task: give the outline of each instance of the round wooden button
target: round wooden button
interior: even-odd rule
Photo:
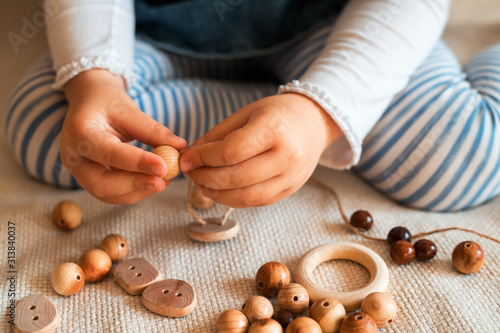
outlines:
[[[129,295],[141,295],[145,288],[154,282],[159,281],[162,277],[161,273],[145,259],[141,258],[133,258],[119,263],[114,269],[113,274],[115,280]]]
[[[205,242],[214,242],[226,240],[232,238],[237,235],[240,229],[239,224],[235,220],[231,219],[226,220],[225,224],[221,225],[220,223],[221,219],[219,218],[209,218],[204,220],[208,223],[204,225],[200,223],[195,221],[189,224],[188,229],[188,233],[191,238],[198,241]]]
[[[345,242],[346,243],[330,243],[319,246],[309,251],[300,259],[296,270],[295,277],[296,282],[302,285],[308,291],[311,301],[315,301],[324,297],[334,298],[344,305],[346,311],[350,311],[359,309],[364,298],[372,292],[385,292],[389,282],[389,274],[387,266],[381,257],[376,253],[367,247],[357,244]],[[335,259],[342,259],[354,261],[364,266],[369,272],[371,277],[367,285],[360,289],[348,292],[335,292],[322,288],[315,280],[312,276],[312,274],[316,267],[323,263]]]
[[[19,301],[16,306],[16,314],[14,332],[19,333],[33,332],[42,333],[47,333],[55,331],[59,323],[60,318],[56,308],[52,302],[42,295],[29,295]]]
[[[197,302],[195,292],[191,285],[183,280],[168,279],[153,283],[146,288],[142,294],[141,299],[144,306],[151,311],[158,314],[170,317],[183,317],[188,315],[195,309]]]

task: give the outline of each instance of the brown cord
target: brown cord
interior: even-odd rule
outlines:
[[[193,192],[193,184],[191,179],[190,179],[188,184],[187,197],[187,209],[190,215],[198,222],[203,225],[207,225],[207,222],[200,217],[195,211],[191,204]],[[220,225],[224,225],[233,209],[232,207],[228,207],[228,208],[221,219]]]

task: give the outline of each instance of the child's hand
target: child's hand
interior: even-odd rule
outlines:
[[[299,94],[290,93],[265,98],[243,107],[216,126],[183,152],[180,161],[181,170],[194,181],[195,185],[200,187],[206,196],[220,203],[234,207],[244,207],[268,205],[280,200],[293,193],[305,183],[314,170],[324,149],[341,136],[341,131],[327,113],[312,100]]]
[[[171,182],[161,179],[167,172],[167,166],[163,159],[156,155],[126,143],[134,139],[154,147],[165,143],[181,150],[186,146],[185,140],[175,136],[164,126],[158,123],[142,112],[125,92],[123,80],[105,70],[94,69],[77,75],[65,87],[65,92],[69,105],[61,136],[61,160],[82,187],[99,199],[107,203],[128,204],[134,203],[156,192],[162,191]]]

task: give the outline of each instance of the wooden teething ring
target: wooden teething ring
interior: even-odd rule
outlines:
[[[387,266],[381,257],[376,253],[367,247],[357,244],[345,242],[346,243],[330,243],[322,245],[312,249],[302,256],[296,269],[295,277],[295,281],[300,284],[308,291],[311,303],[323,297],[330,297],[335,299],[342,303],[347,311],[355,310],[360,308],[362,301],[367,295],[373,292],[385,292],[389,281],[389,274]],[[362,288],[354,291],[346,292],[334,292],[320,287],[312,275],[316,267],[323,263],[335,259],[344,259],[354,261],[364,266],[370,272],[370,281]]]

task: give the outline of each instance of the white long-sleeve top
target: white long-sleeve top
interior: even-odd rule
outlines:
[[[343,132],[343,136],[326,149],[320,160],[320,164],[337,169],[349,168],[359,162],[362,141],[381,116],[393,97],[405,87],[411,75],[437,42],[444,28],[448,15],[450,0],[350,0],[335,25],[323,51],[300,79],[280,87],[278,93],[294,92],[305,95],[317,102],[333,119]],[[59,7],[52,16],[48,15],[47,32],[54,68],[57,73],[55,87],[60,88],[68,81],[79,73],[92,68],[103,68],[124,77],[129,84],[132,77],[134,31],[133,0],[75,0],[60,2],[46,0],[46,6],[56,3]]]

